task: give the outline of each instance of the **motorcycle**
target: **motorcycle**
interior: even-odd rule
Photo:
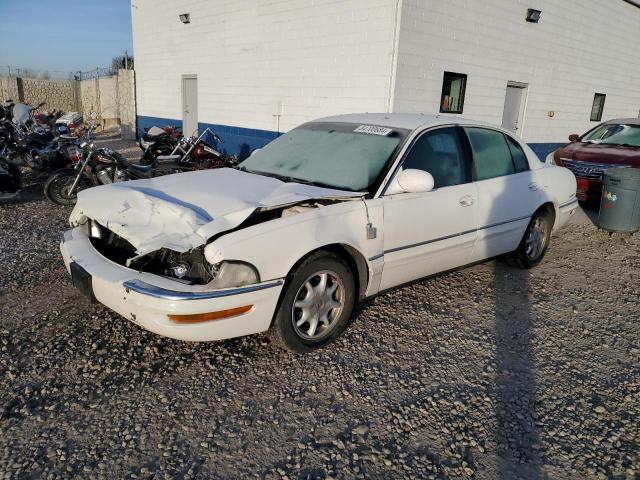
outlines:
[[[183,151],[182,155],[176,154],[156,157],[153,162],[147,165],[131,162],[114,150],[107,148],[97,148],[91,139],[84,141],[80,144],[82,160],[76,164],[75,168],[62,169],[55,172],[45,181],[44,190],[45,196],[53,202],[62,205],[74,205],[77,199],[77,192],[90,187],[138,179],[145,179],[170,174],[196,170],[237,165],[235,157],[224,158],[220,153],[203,140],[205,133],[213,135],[218,141],[222,141],[215,133],[207,129],[198,137],[182,137],[173,152]]]
[[[66,166],[67,162],[63,154],[62,148],[75,141],[75,137],[69,136],[69,129],[64,125],[55,125],[50,129],[44,128],[38,125],[35,119],[34,112],[45,103],[42,103],[35,107],[23,104],[17,104],[13,107],[11,120],[4,119],[0,124],[0,136],[1,142],[0,146],[3,150],[2,155],[13,163],[19,165],[25,165],[37,171],[50,172]]]
[[[34,120],[38,126],[45,127],[43,128],[51,129],[55,128],[57,120],[64,114],[61,110],[54,110],[50,112],[34,112]]]
[[[138,143],[143,152],[140,162],[142,164],[148,164],[152,163],[154,158],[161,155],[167,155],[172,153],[179,141],[183,136],[182,131],[180,127],[167,126],[163,128],[155,127],[146,128],[143,135],[140,139]]]
[[[235,155],[226,156],[215,148],[212,142],[208,141],[207,137],[212,138],[215,143],[223,144],[224,140],[220,138],[217,134],[207,127],[198,137],[194,135],[190,137],[182,137],[170,155],[182,155],[182,162],[194,164],[195,168],[205,169],[228,167],[233,167],[239,163]]]

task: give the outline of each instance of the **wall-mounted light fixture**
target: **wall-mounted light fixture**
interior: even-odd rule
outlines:
[[[184,24],[189,24],[190,22],[190,14],[188,13],[183,13],[185,14],[180,14],[179,17],[180,21]]]
[[[539,10],[529,8],[527,11],[526,17],[526,21],[530,23],[538,23],[540,19],[541,15],[541,11]]]

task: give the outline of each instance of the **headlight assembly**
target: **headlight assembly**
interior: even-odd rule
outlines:
[[[229,288],[252,284],[259,283],[260,279],[257,270],[251,265],[247,263],[234,261],[223,261],[215,265],[211,266],[210,270],[214,278],[210,284],[214,288]]]

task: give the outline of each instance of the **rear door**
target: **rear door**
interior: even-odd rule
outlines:
[[[197,135],[198,125],[198,111],[197,88],[197,75],[183,75],[182,80],[182,94],[183,116],[183,131],[185,136]]]
[[[481,127],[464,127],[470,145],[473,157],[473,176],[477,190],[478,200],[478,230],[477,241],[472,254],[472,261],[479,261],[515,250],[521,239],[532,215],[543,202],[543,188],[535,171],[530,170],[526,155],[516,140],[498,130]]]
[[[384,263],[381,284],[383,290],[436,273],[469,263],[476,236],[477,195],[475,186],[471,181],[469,156],[464,139],[464,133],[458,127],[444,127],[427,131],[415,140],[402,161],[401,168],[421,169],[431,173],[435,181],[434,189],[430,192],[412,193],[400,193],[383,196],[384,222]]]

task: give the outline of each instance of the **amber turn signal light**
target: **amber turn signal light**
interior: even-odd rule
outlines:
[[[253,305],[248,305],[219,311],[198,314],[176,315],[172,314],[168,316],[171,321],[178,323],[195,323],[216,320],[242,315],[250,311],[253,307]]]

